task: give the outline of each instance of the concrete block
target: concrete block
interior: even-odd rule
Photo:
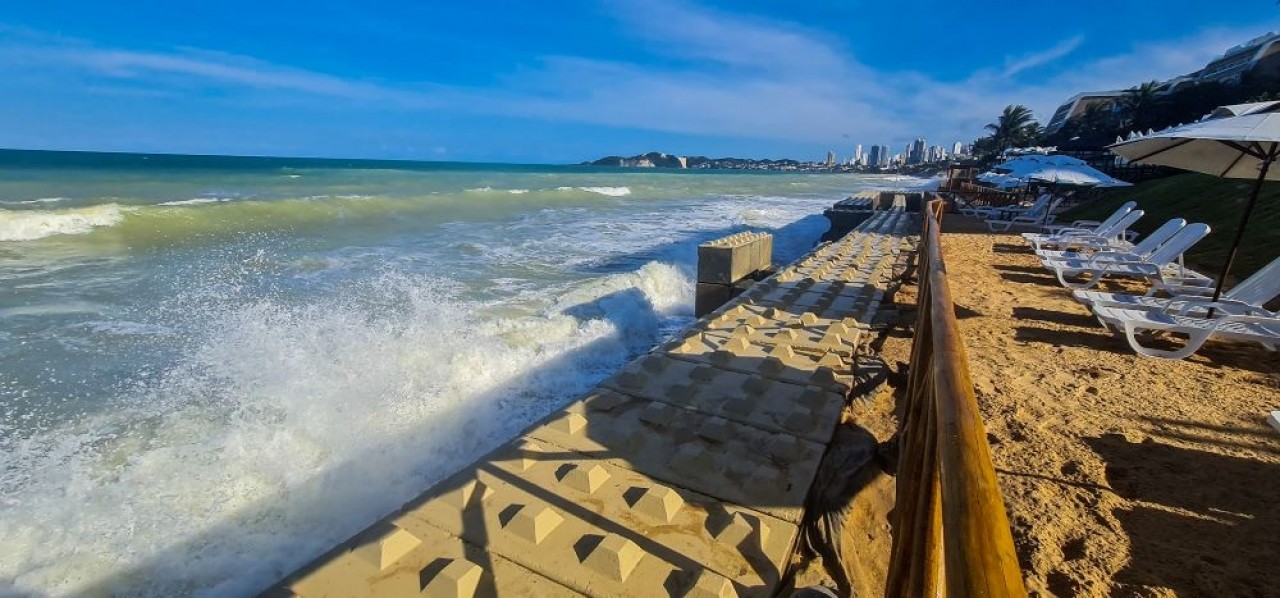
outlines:
[[[710,442],[722,442],[732,435],[730,421],[753,426],[767,431],[787,433],[826,443],[838,421],[844,402],[842,395],[816,387],[777,381],[758,375],[730,370],[656,354],[651,354],[633,362],[616,375],[602,383],[602,387],[713,416],[698,431],[699,436]]]
[[[287,578],[267,593],[289,594],[305,598],[322,597],[368,597],[423,596],[435,598],[466,598],[498,595],[571,597],[580,594],[497,555],[491,554],[433,526],[415,524],[409,528],[384,520]]]
[[[733,286],[728,284],[697,282],[695,290],[695,316],[700,318],[714,311],[729,302],[732,297]]]
[[[668,356],[788,382],[816,387],[843,395],[852,388],[851,368],[846,359],[829,350],[819,354],[807,351],[798,351],[786,342],[764,343],[747,330],[739,329],[729,334],[694,331],[688,336],[660,346],[656,351]],[[829,353],[834,356],[823,362]]]
[[[1270,425],[1280,434],[1280,411],[1271,411],[1268,416],[1267,420]]]
[[[772,247],[772,236],[764,233],[743,232],[703,244],[698,247],[698,282],[729,284],[739,281],[771,265]]]
[[[685,489],[671,486],[598,455],[580,453],[534,437],[523,437],[494,452],[481,465],[464,470],[442,483],[445,488],[464,487],[472,483],[491,489],[490,497],[461,511],[432,495],[404,507],[394,524],[415,533],[433,529],[460,539],[584,594],[595,596],[661,596],[688,591],[701,573],[709,571],[732,580],[743,595],[768,596],[779,581],[799,530],[795,525]],[[744,521],[768,530],[760,543],[718,541],[724,529]],[[594,487],[563,483],[575,470],[596,481]],[[579,431],[580,435],[595,434],[598,427],[594,416],[589,427]],[[735,540],[742,532],[728,532]]]
[[[635,471],[655,479],[731,503],[750,506],[773,517],[794,522],[799,522],[803,501],[823,452],[823,444],[787,434],[771,432],[752,426],[642,398],[626,398],[613,391],[597,389],[585,401],[572,404],[526,434],[532,439],[587,455],[598,455],[610,465]],[[566,434],[556,421],[585,413],[592,425],[576,434]],[[727,426],[727,438],[716,442],[701,433],[708,426]]]

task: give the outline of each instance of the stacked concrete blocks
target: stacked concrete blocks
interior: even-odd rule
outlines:
[[[726,303],[748,288],[757,274],[772,269],[773,238],[771,234],[747,231],[702,244],[698,247],[697,284],[695,299],[695,315],[700,317]]]

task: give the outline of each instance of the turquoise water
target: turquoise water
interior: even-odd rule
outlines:
[[[909,183],[881,176],[663,172],[587,168],[0,152],[0,546],[0,594],[240,595],[260,589],[607,376],[612,371],[691,320],[695,245],[706,240],[746,229],[774,231],[779,262],[798,256],[827,228],[820,210],[855,190]]]

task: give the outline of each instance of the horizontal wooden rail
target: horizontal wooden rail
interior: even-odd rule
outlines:
[[[918,312],[909,373],[898,466],[895,533],[886,595],[897,597],[945,596],[1023,597],[1026,593],[973,388],[946,275],[941,247],[940,224],[943,201],[928,202],[920,251]]]
[[[981,206],[996,207],[1003,207],[1017,204],[1025,199],[1025,193],[1005,191],[990,187],[979,185],[969,180],[948,179],[941,184],[938,190],[947,194],[954,198],[962,199],[970,206],[977,207]]]

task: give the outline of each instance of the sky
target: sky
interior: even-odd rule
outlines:
[[[887,144],[896,150],[918,136],[944,146],[976,139],[1007,103],[1026,104],[1044,124],[1058,105],[1076,92],[1123,88],[1194,71],[1229,47],[1270,31],[1280,31],[1280,6],[1273,0],[1081,0],[1057,2],[807,0],[785,3],[773,0],[484,2],[229,0],[210,2],[64,0],[59,2],[7,2],[0,6],[0,147],[10,148],[548,163],[563,163],[653,151],[690,155],[821,159],[829,149],[847,157],[855,144]]]

